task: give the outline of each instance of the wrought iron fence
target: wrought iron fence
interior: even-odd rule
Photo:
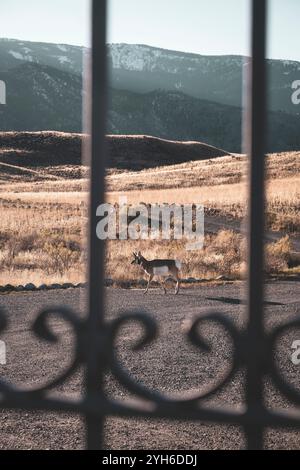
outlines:
[[[210,389],[191,396],[183,396],[171,399],[138,383],[125,371],[115,355],[114,343],[119,330],[128,321],[136,321],[144,328],[144,335],[137,348],[141,348],[154,339],[158,331],[157,325],[152,318],[143,313],[129,312],[114,320],[108,322],[104,316],[103,276],[104,256],[104,244],[96,236],[96,209],[104,200],[106,101],[106,1],[92,0],[92,51],[90,93],[91,159],[89,254],[89,302],[87,319],[80,319],[68,308],[42,310],[32,328],[42,340],[55,341],[55,336],[48,326],[50,316],[59,314],[75,331],[75,353],[72,365],[52,382],[36,390],[24,391],[0,379],[0,407],[9,409],[38,410],[79,413],[86,418],[86,445],[88,449],[101,449],[103,445],[104,418],[109,416],[177,419],[238,425],[244,429],[249,449],[259,449],[263,447],[263,432],[268,427],[291,427],[300,428],[300,416],[298,412],[268,409],[264,403],[263,380],[269,376],[281,393],[295,405],[295,411],[300,402],[300,392],[283,378],[273,357],[277,339],[288,329],[300,326],[300,319],[282,325],[268,333],[264,329],[263,307],[264,205],[264,145],[266,122],[266,73],[265,60],[266,38],[266,0],[252,0],[252,64],[246,128],[250,159],[249,269],[248,286],[248,320],[246,328],[241,332],[226,316],[218,313],[209,313],[196,319],[188,332],[189,341],[201,350],[206,346],[200,331],[201,324],[208,321],[224,327],[232,339],[234,350],[231,367],[225,378]],[[245,404],[243,408],[226,408],[202,407],[203,400],[213,396],[232,380],[233,376],[242,368],[246,369]],[[65,382],[80,366],[84,366],[86,371],[85,394],[80,400],[61,399],[50,397],[48,392]],[[126,389],[139,399],[134,402],[120,401],[107,396],[104,391],[103,378],[108,370]],[[0,332],[6,328],[6,316],[0,312]]]

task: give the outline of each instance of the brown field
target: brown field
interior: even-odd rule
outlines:
[[[1,195],[0,202],[1,217],[0,222],[0,284],[46,283],[67,281],[80,283],[85,277],[85,240],[83,235],[86,219],[87,180],[88,170],[77,165],[69,165],[34,167],[22,167],[1,162],[0,167]],[[135,205],[141,202],[150,203],[202,203],[207,210],[214,209],[223,220],[242,219],[246,213],[247,190],[246,183],[247,161],[244,155],[234,155],[175,164],[139,171],[113,169],[107,170],[107,202],[118,202],[119,196],[127,196],[129,204]],[[107,244],[106,267],[107,276],[115,281],[131,282],[141,277],[140,271],[130,265],[132,251],[141,249],[146,257],[174,257],[183,261],[183,277],[210,279],[223,275],[234,279],[242,277],[245,270],[245,237],[239,233],[232,231],[224,224],[217,233],[206,233],[204,249],[195,253],[186,251],[184,241],[111,241]],[[300,228],[299,202],[300,198],[299,152],[268,155],[267,161],[267,229],[282,232],[281,240],[267,246],[267,270],[274,273],[287,272],[292,240],[299,236]]]

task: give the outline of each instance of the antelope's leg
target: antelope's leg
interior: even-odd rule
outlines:
[[[167,292],[165,286],[165,280],[163,279],[160,280],[160,284],[162,287],[165,295]]]
[[[176,283],[175,290],[175,294],[177,295],[179,291],[180,284],[180,280],[178,274],[175,276]]]
[[[148,291],[151,280],[152,282],[153,276],[154,275],[149,275],[148,283],[145,291],[144,292],[145,295]]]

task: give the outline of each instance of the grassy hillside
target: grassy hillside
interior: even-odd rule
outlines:
[[[126,135],[116,136],[108,135],[107,139],[108,157],[108,167],[116,169],[137,170],[156,167],[162,165],[170,165],[228,155],[226,151],[198,142],[174,142],[143,135],[131,136]],[[71,165],[81,165],[81,159],[82,141],[85,137],[80,134],[75,134],[56,132],[38,132],[34,133],[26,132],[9,132],[0,134],[0,162],[11,165],[30,168]]]
[[[232,155],[200,143],[170,142],[143,136],[108,136],[107,140],[111,158],[111,167],[107,169],[106,184],[108,202],[117,203],[120,195],[126,196],[129,204],[136,205],[140,203],[199,203],[205,205],[205,244],[203,249],[196,252],[188,252],[185,248],[185,241],[130,241],[111,240],[107,246],[106,275],[117,282],[128,283],[140,278],[140,273],[130,265],[132,251],[140,249],[149,257],[177,257],[184,262],[183,276],[209,279],[224,275],[234,279],[240,278],[245,271],[245,238],[239,227],[247,208],[247,189],[246,185],[247,159],[244,155]],[[88,168],[81,165],[80,145],[82,137],[78,134],[59,134],[50,132],[33,134],[2,134],[0,152],[0,180],[1,186],[0,209],[0,284],[8,283],[82,281],[85,275],[85,248],[84,228],[87,220]],[[266,157],[267,175],[267,227],[275,233],[274,241],[267,247],[268,273],[291,273],[291,259],[294,240],[299,240],[300,226],[299,176],[300,164],[299,152],[270,154]]]

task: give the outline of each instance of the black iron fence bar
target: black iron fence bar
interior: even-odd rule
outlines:
[[[101,399],[103,395],[103,353],[100,349],[105,341],[99,341],[99,337],[95,332],[100,331],[105,335],[104,319],[104,243],[96,237],[96,210],[99,205],[104,202],[105,186],[105,165],[106,101],[106,58],[106,17],[107,7],[106,0],[92,0],[92,47],[90,69],[90,95],[91,99],[90,108],[90,126],[91,136],[90,151],[91,155],[90,162],[91,171],[89,229],[89,293],[87,331],[88,352],[86,368],[86,398],[88,402]],[[103,426],[104,416],[100,417],[91,412],[86,414],[87,438],[87,449],[101,449],[103,438]]]
[[[265,197],[264,184],[266,117],[266,67],[265,63],[266,47],[266,16],[267,0],[252,0],[252,32],[250,80],[250,91],[248,103],[247,135],[246,138],[250,145],[249,153],[250,157],[249,228],[248,281],[248,343],[247,366],[246,397],[248,413],[253,416],[261,413],[263,404],[263,372],[262,368],[263,360],[264,325],[263,310],[264,279],[263,275],[264,265],[264,213]],[[248,447],[252,449],[260,449],[263,445],[263,425],[258,421],[245,428],[248,440]]]
[[[244,429],[249,449],[259,449],[263,447],[263,433],[266,427],[278,428],[289,427],[300,429],[300,413],[296,409],[289,411],[268,409],[264,406],[263,381],[265,375],[272,379],[279,390],[298,407],[300,400],[299,390],[295,389],[282,376],[276,365],[273,352],[277,338],[288,328],[300,328],[299,318],[278,327],[269,333],[264,330],[263,306],[264,202],[264,142],[266,127],[266,81],[265,60],[266,38],[266,0],[252,0],[252,51],[251,84],[249,96],[247,138],[250,143],[250,190],[248,320],[247,330],[239,331],[227,317],[217,313],[203,314],[194,321],[188,334],[189,340],[202,350],[203,342],[198,326],[205,321],[211,321],[223,326],[232,339],[234,350],[232,366],[225,379],[220,381],[208,392],[200,391],[195,398],[179,397],[175,400],[140,386],[118,362],[114,348],[114,338],[125,321],[138,321],[145,330],[145,338],[140,344],[153,341],[157,330],[154,320],[142,312],[124,312],[121,317],[108,321],[104,320],[104,245],[96,236],[96,207],[104,201],[106,105],[106,0],[92,0],[92,59],[89,70],[91,80],[89,94],[91,100],[89,113],[91,138],[89,151],[91,168],[89,250],[89,286],[88,317],[82,321],[73,311],[65,307],[55,307],[42,310],[37,317],[32,328],[40,339],[54,342],[58,340],[48,323],[53,313],[59,314],[74,330],[75,340],[73,362],[52,381],[45,385],[29,391],[7,383],[0,376],[0,408],[27,410],[39,410],[75,413],[85,417],[87,434],[86,444],[88,449],[103,449],[104,417],[109,416],[149,418],[206,422],[237,425]],[[206,396],[212,396],[223,388],[242,367],[247,371],[245,388],[246,406],[237,408],[201,407]],[[81,365],[86,368],[86,387],[84,396],[76,400],[66,398],[56,399],[47,393],[71,378]],[[126,389],[138,397],[137,401],[117,400],[105,395],[103,380],[105,371],[109,371]],[[0,309],[0,334],[6,328],[7,322],[5,314]]]
[[[11,393],[4,401],[1,401],[1,409],[9,409],[33,411],[39,411],[66,412],[74,414],[87,414],[92,413],[94,417],[101,420],[105,411],[105,415],[126,418],[164,419],[171,420],[197,421],[205,423],[232,424],[246,428],[251,425],[276,428],[281,430],[285,427],[292,428],[300,430],[300,413],[295,410],[275,410],[262,409],[261,413],[250,416],[245,407],[218,407],[214,408],[188,407],[168,404],[160,407],[149,407],[140,401],[131,400],[129,401],[125,400],[121,402],[109,400],[102,400],[98,397],[95,401],[90,400],[52,399],[37,395],[33,396],[29,393],[20,392],[15,395]]]

